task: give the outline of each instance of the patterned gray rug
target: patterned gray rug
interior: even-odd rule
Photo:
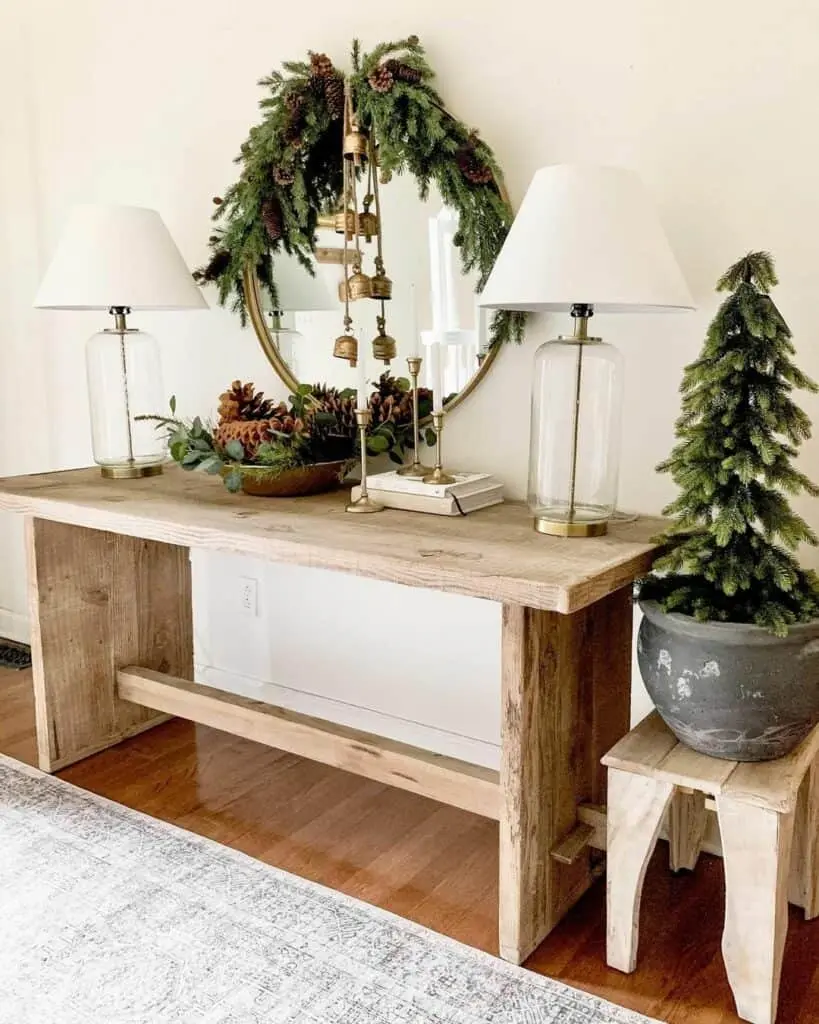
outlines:
[[[363,903],[285,873],[222,846],[87,793],[0,756],[0,1022],[6,1024],[323,1024],[636,1024],[644,1018],[498,960]]]

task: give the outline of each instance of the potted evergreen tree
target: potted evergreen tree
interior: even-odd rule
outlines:
[[[678,442],[659,470],[670,473],[681,492],[664,512],[676,519],[661,539],[668,546],[640,587],[640,604],[644,613],[638,637],[638,659],[643,679],[660,714],[681,741],[708,755],[750,761],[774,759],[794,748],[819,719],[819,577],[799,566],[792,553],[802,543],[817,545],[817,537],[802,517],[792,510],[786,495],[819,493],[819,489],[792,464],[801,443],[811,435],[811,421],[792,399],[793,389],[816,391],[818,386],[794,365],[791,332],[768,292],[778,282],[770,254],[756,251],[737,261],[718,282],[717,290],[730,292],[711,324],[700,357],[686,368],[682,385],[682,413],[676,424]]]

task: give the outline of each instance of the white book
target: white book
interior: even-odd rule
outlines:
[[[462,497],[454,494],[439,496],[432,493],[417,493],[382,490],[375,490],[368,486],[371,497],[389,508],[451,516],[465,515],[504,501],[502,484],[497,483],[487,488]],[[359,484],[352,488],[351,498],[354,502],[360,497],[361,489]],[[435,490],[435,486],[427,485],[428,492]]]
[[[368,476],[368,487],[370,491],[402,493],[443,498],[455,495],[460,499],[485,490],[491,487],[503,487],[498,479],[486,473],[451,473],[455,478],[455,484],[425,484],[422,479],[399,475],[395,470]]]

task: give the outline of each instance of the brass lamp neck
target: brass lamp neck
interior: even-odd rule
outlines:
[[[588,328],[589,319],[594,315],[594,308],[592,304],[577,303],[572,305],[571,315],[574,320],[574,326],[573,339],[579,341],[589,341]]]
[[[114,318],[114,326],[113,331],[116,333],[125,333],[131,330],[127,325],[126,318],[131,311],[130,307],[124,306],[113,306],[109,308],[109,312]]]

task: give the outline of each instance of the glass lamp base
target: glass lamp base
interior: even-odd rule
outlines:
[[[163,465],[160,463],[156,464],[147,464],[141,465],[137,464],[129,465],[104,465],[100,467],[101,477],[109,479],[132,479],[150,477],[160,475],[163,471]]]

